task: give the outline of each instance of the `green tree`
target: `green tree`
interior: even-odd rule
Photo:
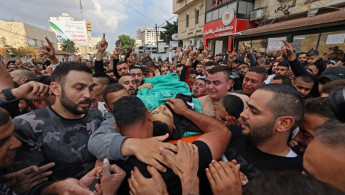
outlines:
[[[64,51],[72,53],[76,52],[77,50],[75,46],[75,43],[72,41],[68,39],[69,40],[64,41],[61,46],[62,51]]]
[[[162,39],[165,44],[169,45],[172,40],[172,35],[178,32],[178,28],[177,23],[175,20],[173,23],[169,23],[171,22],[165,21],[167,22],[165,26],[161,27],[167,31],[165,31],[161,32],[160,35],[160,39]]]
[[[125,53],[125,49],[128,47],[133,47],[135,42],[135,39],[134,39],[127,35],[123,34],[121,35],[120,36],[119,34],[118,39],[115,44],[116,44],[116,47],[120,47],[119,46],[122,41],[122,53],[120,54],[124,55]]]

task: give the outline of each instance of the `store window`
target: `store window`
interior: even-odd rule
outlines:
[[[293,49],[297,52],[295,53],[307,52],[311,50],[312,49],[316,49],[317,46],[317,42],[319,37],[319,33],[315,34],[302,35],[294,36],[293,39]]]
[[[251,46],[251,41],[240,41],[238,47],[238,52],[241,53],[243,52],[245,48],[244,49],[244,44],[247,45]]]
[[[345,41],[344,43],[345,35],[345,31],[334,31],[336,32],[332,32],[322,33],[320,39],[318,50],[320,53],[321,56],[329,50],[333,50],[333,54],[332,54],[328,57],[331,59],[337,60],[341,59],[344,54],[345,50]]]
[[[199,22],[199,10],[196,10],[195,13],[195,24],[198,24]]]
[[[252,49],[257,51],[257,53],[264,53],[266,52],[267,44],[267,39],[259,39],[257,40],[253,40],[251,41]]]

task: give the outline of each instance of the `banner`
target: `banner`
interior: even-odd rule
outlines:
[[[69,19],[71,18],[67,17],[51,17],[49,21],[49,24],[51,29],[55,34],[58,42],[63,42],[69,39],[70,40],[77,44],[81,46],[88,46],[88,39],[87,35],[86,22],[84,21],[74,21]]]

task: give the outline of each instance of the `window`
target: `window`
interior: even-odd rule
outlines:
[[[293,38],[293,48],[296,52],[297,53],[303,52],[307,52],[312,49],[316,49],[318,39],[319,35],[318,33],[316,34],[301,35],[295,36]]]
[[[186,27],[189,27],[189,15],[186,15]]]
[[[326,32],[321,34],[318,49],[321,57],[326,51],[328,51],[329,49],[333,49],[333,54],[330,55],[328,59],[339,60],[343,57],[345,49],[344,39],[345,35],[345,31],[335,31],[333,32]]]
[[[199,20],[199,10],[196,10],[195,13],[195,24],[198,24]]]

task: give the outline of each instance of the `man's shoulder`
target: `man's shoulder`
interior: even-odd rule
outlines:
[[[210,96],[207,95],[197,98],[200,102],[200,104],[202,104],[206,102],[209,98],[209,97]]]
[[[14,124],[21,123],[23,122],[21,121],[26,121],[30,123],[31,122],[35,120],[46,120],[51,119],[51,114],[48,107],[43,107],[45,108],[38,109],[28,113],[20,115],[14,118],[13,121]]]

